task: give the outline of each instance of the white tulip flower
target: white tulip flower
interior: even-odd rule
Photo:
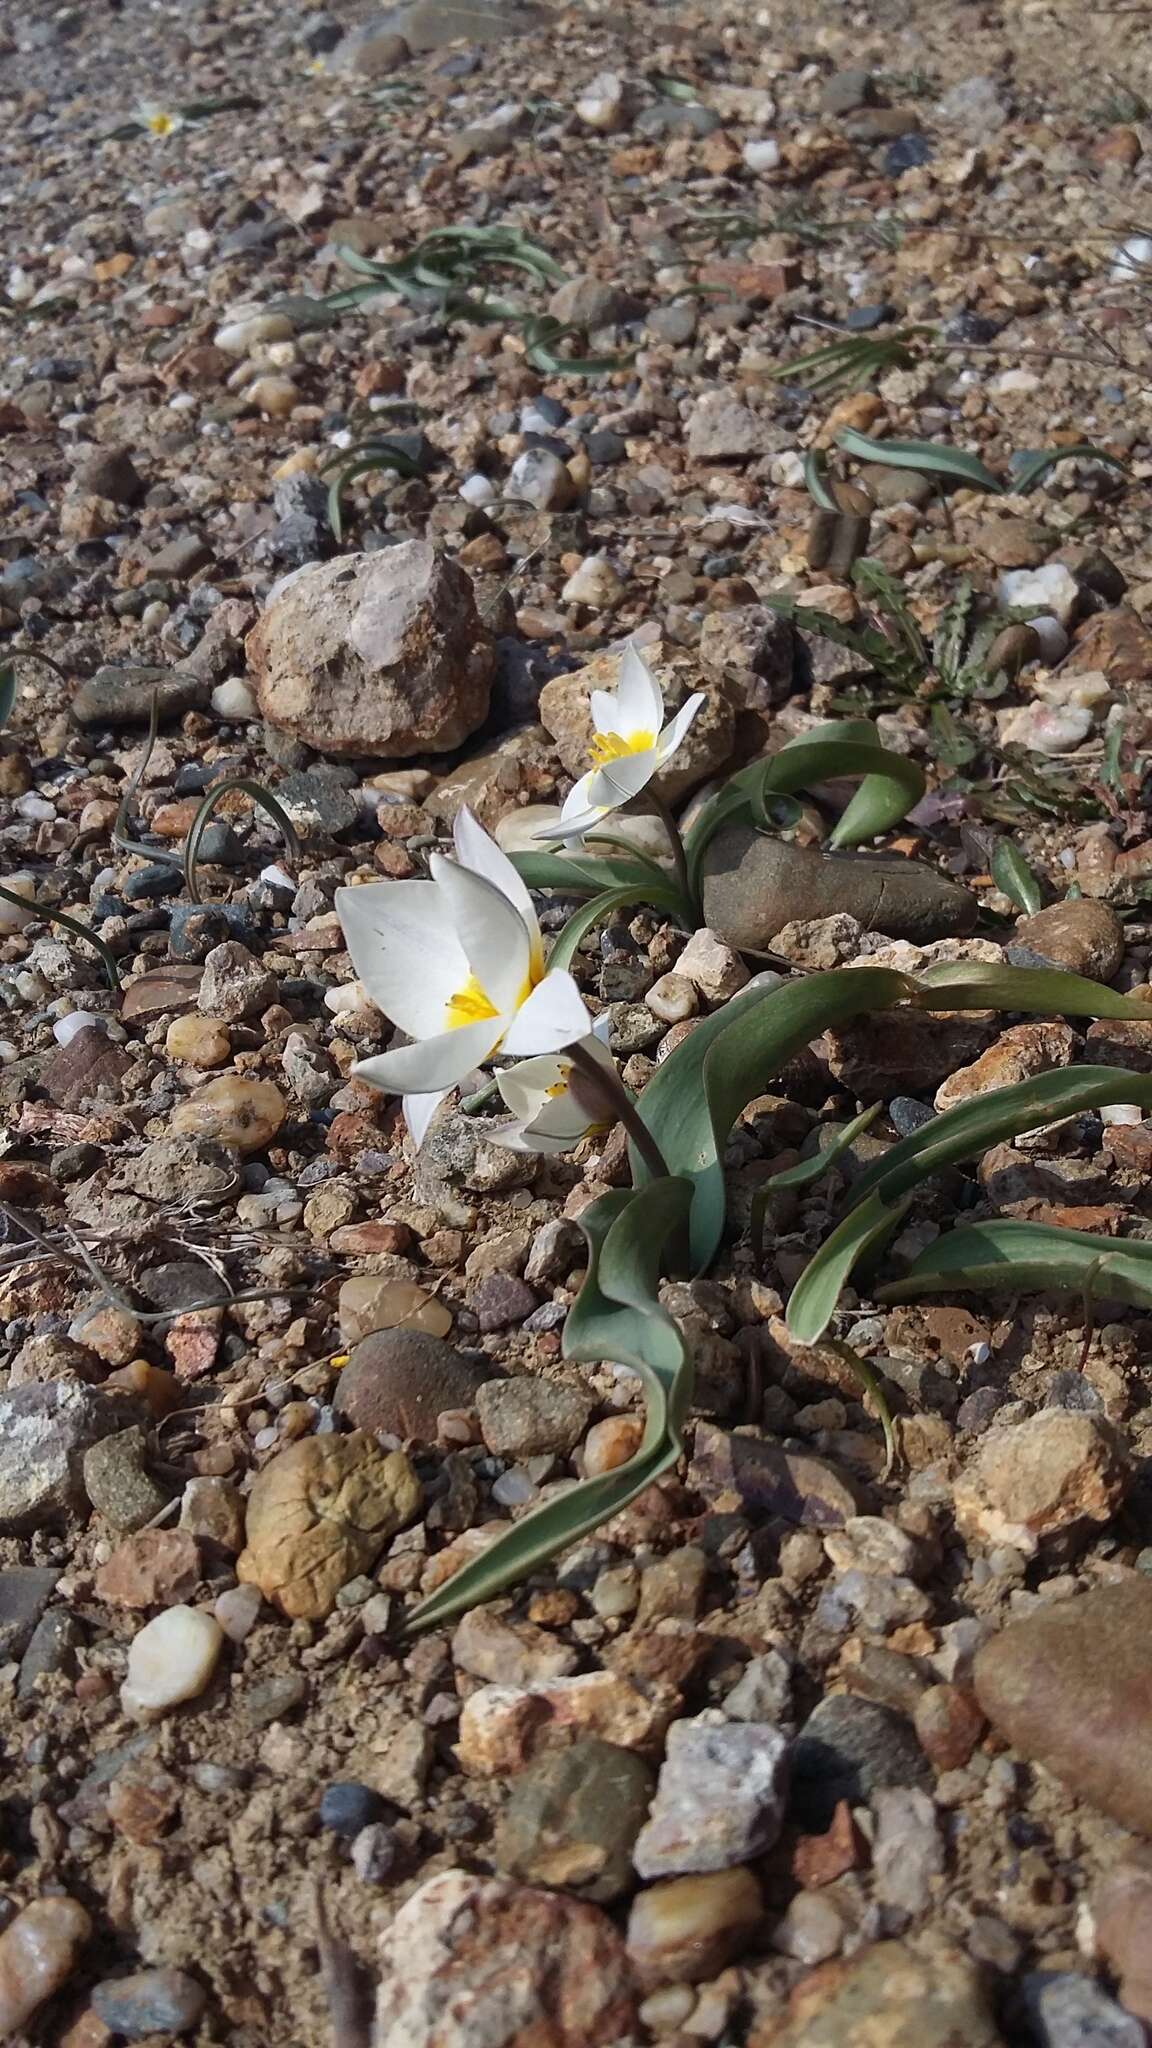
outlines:
[[[537,836],[542,840],[571,840],[594,828],[608,813],[637,797],[674,755],[704,702],[704,693],[694,693],[668,724],[664,724],[664,699],[659,683],[636,646],[630,641],[621,659],[616,690],[591,692],[590,708],[594,731],[590,752],[595,766],[577,781],[563,805],[557,826],[542,828]]]
[[[144,102],[137,109],[136,118],[143,130],[158,140],[165,140],[184,126],[184,118],[179,111],[151,102]]]
[[[516,1121],[490,1134],[494,1142],[515,1150],[546,1154],[568,1152],[587,1135],[609,1128],[616,1118],[598,1119],[570,1088],[573,1066],[572,1057],[562,1054],[529,1058],[497,1075],[498,1089]],[[580,1042],[581,1048],[605,1070],[611,1084],[616,1080],[615,1064],[606,1046],[611,1022],[606,1015],[595,1020],[591,1034]]]
[[[372,1001],[414,1042],[356,1063],[352,1072],[375,1087],[404,1096],[404,1112],[415,1142],[420,1145],[442,1096],[498,1050],[514,1055],[553,1053],[589,1034],[591,1020],[571,974],[547,971],[540,931],[529,893],[513,866],[468,810],[462,810],[454,826],[455,861],[433,854],[430,863],[431,880],[389,881],[338,890],[335,903],[356,973]]]

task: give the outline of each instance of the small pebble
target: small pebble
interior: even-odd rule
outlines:
[[[135,1637],[129,1649],[127,1676],[120,1695],[125,1712],[136,1715],[164,1711],[180,1702],[199,1696],[211,1681],[225,1637],[219,1620],[205,1611],[178,1604],[155,1616]]]

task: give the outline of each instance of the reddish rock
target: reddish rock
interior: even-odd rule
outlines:
[[[913,1716],[916,1733],[923,1749],[937,1769],[943,1772],[960,1768],[968,1762],[976,1747],[986,1726],[985,1716],[972,1693],[950,1684],[940,1684],[929,1687],[919,1698]]]
[[[62,1108],[76,1110],[90,1100],[118,1102],[123,1099],[122,1081],[133,1063],[130,1055],[112,1041],[100,1027],[86,1026],[75,1034],[66,1045],[61,1045],[44,1061],[40,1075],[41,1083],[50,1101]]]
[[[800,1835],[792,1852],[792,1875],[804,1889],[818,1888],[831,1883],[850,1870],[863,1867],[867,1861],[867,1845],[857,1826],[848,1800],[839,1800],[830,1826],[824,1834]]]
[[[142,1530],[121,1543],[94,1576],[97,1596],[112,1605],[132,1609],[170,1606],[189,1600],[199,1583],[201,1567],[198,1545],[190,1535],[175,1529]]]

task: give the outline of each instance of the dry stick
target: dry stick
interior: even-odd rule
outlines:
[[[332,2048],[371,2048],[372,2020],[372,1986],[367,1972],[354,1953],[332,1930],[320,1884],[316,1882],[313,1892],[321,1970],[330,2019]]]

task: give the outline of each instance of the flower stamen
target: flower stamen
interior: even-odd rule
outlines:
[[[446,1007],[446,1024],[448,1029],[455,1029],[497,1017],[500,1013],[483,989],[475,975],[470,975],[463,987],[452,995]]]
[[[656,734],[651,731],[636,731],[626,735],[612,731],[594,733],[589,750],[591,759],[598,768],[611,761],[650,751],[656,745]]]

